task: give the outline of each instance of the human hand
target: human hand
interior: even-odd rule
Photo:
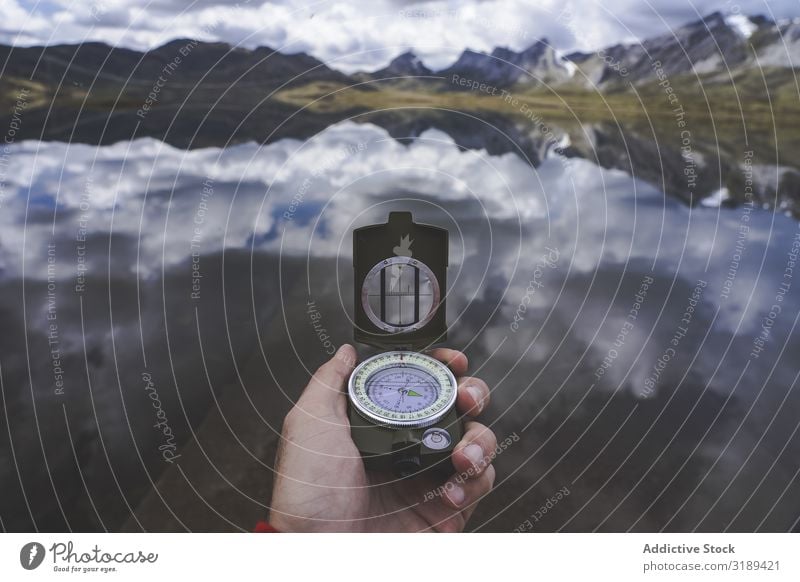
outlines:
[[[404,479],[366,471],[359,452],[351,438],[347,410],[346,385],[356,362],[356,349],[346,344],[341,347],[334,357],[317,370],[302,395],[285,418],[275,468],[276,473],[272,496],[270,522],[279,531],[295,532],[350,531],[408,532],[423,531],[458,532],[463,530],[478,502],[494,485],[495,471],[491,463],[497,440],[490,429],[472,420],[465,421],[463,438],[452,451],[452,462],[457,472],[444,483],[428,473]],[[440,348],[432,351],[431,356],[447,364],[458,379],[457,411],[469,417],[475,416],[485,409],[490,397],[488,386],[479,379],[465,376],[468,363],[465,355],[455,350]]]

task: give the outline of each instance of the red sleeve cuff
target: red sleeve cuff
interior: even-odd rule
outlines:
[[[254,533],[281,533],[277,529],[272,526],[269,522],[265,521],[258,521],[254,529]]]

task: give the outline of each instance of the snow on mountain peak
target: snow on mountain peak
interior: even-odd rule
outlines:
[[[732,28],[745,39],[749,39],[752,34],[759,28],[747,16],[740,14],[733,14],[725,17],[726,24]]]
[[[564,56],[560,51],[556,51],[556,62],[565,68],[569,77],[573,77],[577,71],[577,66],[569,59]]]

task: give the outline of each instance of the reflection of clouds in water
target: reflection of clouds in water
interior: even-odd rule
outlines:
[[[310,333],[305,311],[305,256],[311,255],[315,299],[330,325],[344,321],[336,285],[347,303],[349,273],[334,272],[336,256],[349,257],[351,228],[384,220],[390,209],[411,208],[418,221],[446,225],[451,231],[448,310],[452,344],[469,347],[474,363],[492,383],[509,373],[492,398],[500,434],[510,434],[539,414],[557,425],[585,393],[623,324],[643,275],[651,273],[656,281],[625,343],[593,394],[577,408],[583,419],[593,419],[613,391],[630,405],[673,335],[697,279],[709,281],[690,328],[649,402],[658,405],[675,393],[692,358],[697,355],[679,401],[698,397],[706,386],[719,399],[730,395],[782,275],[796,223],[785,217],[754,210],[746,246],[729,299],[719,296],[736,243],[742,209],[688,208],[620,171],[603,169],[585,160],[550,157],[534,170],[513,153],[492,157],[479,150],[461,150],[446,134],[431,129],[412,142],[398,142],[377,126],[344,122],[305,142],[288,138],[265,146],[246,144],[224,149],[182,151],[149,139],[103,147],[26,142],[13,147],[7,197],[0,212],[0,276],[15,285],[22,271],[22,238],[29,190],[25,275],[29,289],[44,282],[43,249],[53,239],[60,249],[58,275],[67,291],[74,275],[75,239],[82,213],[87,215],[90,287],[99,292],[108,268],[115,279],[114,322],[119,360],[135,360],[139,346],[134,272],[142,283],[145,344],[162,347],[163,316],[174,317],[172,351],[179,370],[196,369],[193,308],[185,292],[196,227],[208,302],[219,303],[216,253],[229,252],[226,275],[234,280],[226,314],[215,312],[203,329],[224,329],[223,314],[231,318],[234,341],[253,346],[247,256],[251,243],[267,264],[255,265],[259,321],[277,327],[280,293],[285,305],[292,337]],[[797,313],[795,294],[787,297],[767,353],[749,366],[748,381],[739,385],[720,426],[727,429],[740,421],[762,385]],[[120,412],[106,394],[117,382],[106,358],[110,323],[100,301],[87,311],[88,349],[98,352],[96,375],[102,418],[115,425],[114,438],[124,439]],[[781,363],[722,466],[736,469],[792,382],[794,370]],[[559,249],[558,268],[548,269],[515,334],[508,329],[545,247]],[[60,306],[62,349],[80,365],[84,354],[74,297]],[[43,294],[37,290],[29,303],[29,326],[44,321]],[[715,431],[696,456],[715,459],[726,436]],[[777,422],[769,447],[780,447],[793,426]],[[532,448],[504,453],[499,462],[522,463]],[[18,299],[11,293],[4,321],[20,329],[19,315],[9,310]],[[121,364],[126,387],[140,370],[137,362]],[[683,417],[673,414],[657,434],[672,435]],[[278,287],[275,257],[281,247],[285,254],[282,287]],[[717,400],[700,407],[702,422],[711,423]],[[598,421],[598,430],[619,426],[620,414]],[[230,368],[222,357],[210,366],[222,378]],[[198,225],[204,183],[212,192]],[[560,480],[574,478],[573,464],[566,463]],[[51,232],[56,192],[59,202],[55,236]],[[37,369],[35,383],[47,386],[46,370]],[[304,359],[318,346],[297,343]],[[697,442],[683,435],[678,442],[689,451]],[[112,262],[106,266],[113,211]],[[6,369],[22,378],[19,358]],[[165,392],[164,404],[177,412],[177,402]],[[705,343],[703,338],[717,309],[719,313]],[[212,353],[226,353],[222,336]],[[161,284],[165,283],[167,305],[160,304]],[[642,492],[648,503],[659,488]],[[90,188],[89,210],[80,206]],[[632,447],[639,436],[625,434]],[[529,486],[531,470],[519,486]],[[786,351],[798,349],[793,337]],[[541,406],[560,389],[552,404]],[[523,392],[540,371],[541,377]]]
[[[620,172],[603,172],[603,192],[598,169],[585,161],[573,161],[568,172],[575,189],[574,195],[559,163],[550,159],[537,171],[547,179],[552,234],[548,239],[546,229],[536,224],[526,225],[525,247],[533,249],[515,274],[504,309],[505,323],[511,320],[517,302],[524,294],[535,259],[546,244],[558,248],[563,256],[558,276],[541,289],[538,300],[530,302],[533,309],[539,306],[541,321],[550,310],[556,315],[554,330],[544,329],[540,337],[550,346],[562,339],[564,322],[576,321],[571,335],[605,355],[623,325],[641,274],[653,272],[658,299],[647,299],[647,306],[627,340],[628,348],[615,363],[607,387],[615,388],[633,365],[633,378],[643,376],[670,338],[686,307],[688,292],[699,278],[708,281],[697,318],[692,323],[692,332],[705,332],[715,311],[719,309],[711,339],[695,366],[711,374],[723,351],[716,348],[727,334],[749,338],[760,329],[761,321],[781,280],[789,248],[797,227],[794,220],[754,210],[748,223],[751,229],[730,297],[722,298],[720,294],[736,244],[741,210],[690,209],[666,197],[649,185],[631,180]],[[676,282],[651,341],[635,363],[635,354],[653,328],[676,273]],[[535,324],[521,330],[518,344],[523,350],[540,331]],[[590,301],[581,307],[588,285],[574,284],[596,273],[598,277]],[[561,282],[568,267],[573,283],[559,296]],[[780,322],[781,332],[787,333],[795,315],[786,315]],[[744,340],[734,353],[746,356],[750,348]],[[628,274],[624,285],[616,292],[626,262]],[[789,297],[787,313],[795,313],[797,301]],[[610,306],[610,312],[603,322],[606,310]],[[759,273],[766,252],[764,267]]]
[[[104,147],[26,142],[14,148],[13,160],[18,172],[10,179],[17,192],[0,215],[3,267],[7,274],[20,271],[20,243],[28,184],[34,201],[45,209],[28,220],[28,259],[37,258],[41,242],[49,239],[54,198],[58,191],[59,215],[56,237],[71,240],[81,211],[80,202],[90,186],[90,228],[95,246],[100,246],[112,223],[115,234],[141,238],[140,276],[154,275],[164,253],[165,265],[185,264],[191,253],[190,240],[199,227],[201,254],[255,244],[260,251],[323,257],[350,253],[347,233],[357,215],[374,204],[395,198],[420,198],[442,206],[468,234],[462,242],[453,236],[455,265],[464,264],[458,283],[461,290],[481,290],[490,280],[510,289],[485,306],[489,311],[502,302],[499,329],[503,330],[525,289],[533,261],[547,244],[562,252],[557,277],[534,297],[529,310],[558,314],[556,336],[547,338],[549,329],[541,330],[539,341],[557,346],[561,326],[579,312],[570,335],[604,353],[623,322],[632,291],[625,288],[612,298],[623,271],[610,265],[637,264],[638,271],[646,272],[657,254],[657,286],[667,288],[679,266],[681,281],[709,280],[709,287],[703,298],[704,314],[719,309],[714,331],[752,335],[760,326],[763,309],[782,273],[778,249],[770,254],[763,274],[757,272],[765,250],[791,238],[769,235],[772,214],[754,211],[744,259],[738,269],[732,296],[722,301],[719,292],[735,243],[742,210],[690,209],[621,171],[604,170],[586,160],[549,157],[535,170],[513,154],[491,157],[480,151],[460,150],[445,133],[431,129],[410,143],[397,142],[376,126],[346,122],[332,127],[307,142],[287,139],[265,146],[249,144],[224,149],[179,150],[150,139]],[[589,277],[597,270],[615,273],[583,307],[584,289],[569,285],[558,295],[564,277]],[[682,297],[675,295],[661,319],[666,333],[682,307]],[[203,184],[209,180],[214,193],[198,227],[198,211]],[[460,314],[473,299],[472,291],[455,293],[450,308]],[[613,368],[618,382],[634,362],[621,356]],[[488,350],[505,335],[490,326],[483,338]],[[521,347],[535,335],[534,326],[524,327],[514,340]],[[651,326],[640,321],[631,337],[639,344]],[[794,223],[778,215],[776,233]],[[386,207],[381,205],[367,215],[379,221]],[[425,207],[433,221],[448,220],[441,213]],[[488,228],[492,229],[493,254],[488,258]],[[644,354],[637,365],[649,366],[652,355]],[[28,277],[44,277],[44,270],[28,271]],[[134,263],[125,261],[122,272],[134,270]],[[751,291],[753,296],[749,309],[743,311]]]
[[[530,169],[512,154],[490,159],[481,152],[458,149],[447,135],[432,129],[409,145],[397,141],[377,127],[344,122],[305,142],[287,139],[266,146],[240,145],[223,150],[209,149],[182,151],[149,139],[103,147],[26,142],[13,148],[13,164],[19,170],[9,188],[17,193],[0,217],[3,225],[2,246],[13,249],[11,241],[18,240],[24,220],[25,202],[29,187],[32,198],[47,209],[29,223],[28,235],[31,241],[47,237],[57,192],[61,221],[75,220],[83,193],[91,187],[91,231],[108,233],[113,209],[113,232],[137,235],[142,221],[142,270],[161,261],[162,245],[167,264],[179,263],[187,257],[203,181],[211,177],[214,192],[202,225],[203,252],[248,245],[253,236],[263,249],[277,249],[282,235],[284,252],[307,253],[309,228],[326,204],[321,237],[327,244],[314,248],[316,254],[334,254],[338,247],[338,233],[344,231],[369,198],[386,199],[401,191],[416,197],[427,197],[441,204],[479,198],[493,219],[542,217],[544,210],[539,195],[529,195],[536,180]],[[12,256],[6,255],[7,268],[21,266]],[[291,209],[292,219],[287,221],[283,214]],[[147,200],[142,217],[142,203],[146,191]]]
[[[630,396],[642,393],[646,380],[674,338],[697,280],[709,282],[685,335],[649,396],[655,407],[640,409],[660,412],[672,398],[669,410],[647,438],[675,438],[671,448],[634,494],[647,502],[635,511],[642,512],[686,459],[689,464],[662,499],[679,502],[661,516],[658,505],[642,524],[646,528],[661,527],[692,488],[695,472],[701,476],[720,458],[687,507],[699,503],[703,510],[694,516],[689,508],[672,523],[672,527],[694,526],[709,504],[718,501],[716,519],[730,519],[741,507],[734,496],[718,499],[720,487],[728,484],[752,450],[756,451],[740,477],[746,481],[754,467],[768,467],[795,427],[795,415],[780,413],[769,434],[763,432],[777,411],[797,409],[798,399],[793,393],[783,402],[795,379],[796,368],[787,356],[800,348],[792,328],[797,312],[797,294],[784,298],[782,314],[771,332],[768,353],[750,362],[744,379],[738,380],[781,281],[798,224],[787,217],[754,210],[749,221],[750,231],[729,298],[720,296],[735,249],[742,210],[691,209],[669,200],[653,188],[616,173],[603,173],[606,192],[601,191],[598,172],[581,161],[570,167],[575,195],[565,188],[566,180],[547,179],[551,236],[543,223],[527,224],[523,236],[528,253],[515,274],[500,318],[481,338],[481,356],[491,354],[503,338],[508,338],[497,363],[486,368],[507,379],[495,392],[493,404],[502,415],[497,426],[509,431],[527,424],[533,415],[541,415],[534,434],[549,436],[571,410],[579,427],[559,434],[558,443],[577,444],[579,451],[591,446],[576,440],[588,423],[597,420],[594,430],[611,435],[628,413],[603,413],[607,394],[620,390]],[[563,259],[557,272],[551,272],[513,337],[508,328],[545,244],[560,249]],[[652,273],[656,281],[623,345],[615,344],[643,275]],[[794,473],[791,463],[779,462],[761,492],[771,504]],[[631,450],[650,426],[637,427],[636,415],[621,433],[623,452]],[[634,457],[619,474],[619,483],[626,483],[657,459],[645,456],[644,460]],[[554,468],[550,483],[563,484],[574,468],[568,461]],[[502,460],[510,472],[526,460],[531,451],[515,451]],[[614,360],[600,381],[592,374],[613,349]],[[542,464],[542,473],[560,457],[543,453],[533,460]],[[595,526],[592,515],[584,515],[571,525],[579,529]],[[604,482],[588,476],[582,482],[592,493]],[[561,165],[548,160],[538,171],[560,173]],[[593,506],[605,517],[608,489]],[[516,369],[510,368],[535,339],[535,343]],[[710,431],[695,453],[691,453],[706,429]],[[785,347],[784,359],[773,369],[775,359]],[[641,451],[662,452],[645,444]],[[567,269],[571,271],[562,291]]]

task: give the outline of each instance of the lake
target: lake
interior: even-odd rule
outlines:
[[[385,220],[391,210],[411,210],[417,221],[449,228],[448,344],[468,354],[471,373],[489,382],[493,401],[483,420],[509,445],[498,454],[496,490],[480,505],[468,527],[483,531],[514,531],[527,520],[534,531],[754,531],[787,531],[800,516],[797,364],[800,227],[793,204],[799,192],[779,179],[797,171],[756,154],[696,148],[702,167],[694,186],[681,154],[659,156],[615,127],[532,127],[467,126],[445,116],[403,125],[369,118],[339,121],[310,136],[184,150],[149,137],[103,145],[27,140],[10,145],[0,204],[0,371],[5,425],[0,436],[13,455],[0,461],[3,489],[0,517],[7,530],[249,529],[268,504],[274,445],[283,415],[333,346],[352,341],[351,230]],[[325,332],[307,314],[312,301]],[[245,445],[231,457],[224,442]],[[205,445],[186,450],[195,438]]]

